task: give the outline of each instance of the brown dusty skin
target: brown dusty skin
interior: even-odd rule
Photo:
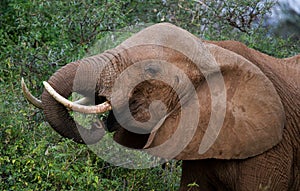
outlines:
[[[299,79],[300,64],[299,55],[285,59],[279,59],[269,56],[247,47],[242,43],[234,41],[225,41],[215,42],[207,41],[207,43],[212,43],[238,54],[242,56],[261,69],[274,85],[283,105],[285,113],[285,125],[282,134],[282,140],[273,148],[257,156],[242,160],[219,160],[211,159],[188,161],[183,161],[183,167],[180,191],[190,190],[194,191],[205,190],[216,190],[220,191],[235,190],[249,191],[256,190],[280,190],[289,191],[300,190],[300,98],[300,77]],[[190,189],[187,185],[192,182],[195,182],[200,186]]]

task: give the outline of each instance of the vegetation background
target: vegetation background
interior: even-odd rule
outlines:
[[[229,0],[225,1],[217,0],[210,1],[202,0],[99,0],[67,0],[63,1],[53,0],[1,0],[0,5],[0,138],[0,190],[143,190],[175,190],[179,187],[180,171],[180,162],[171,161],[162,167],[142,170],[131,170],[113,166],[99,158],[85,146],[76,144],[69,140],[64,139],[51,129],[45,121],[41,111],[28,104],[22,95],[20,85],[20,80],[23,76],[35,96],[42,93],[42,81],[48,79],[51,74],[65,64],[82,58],[90,52],[94,53],[99,50],[92,45],[116,31],[122,34],[123,27],[136,26],[140,27],[159,22],[171,22],[189,31],[202,38],[214,40],[234,39],[244,42],[249,46],[276,57],[285,57],[294,55],[300,52],[299,34],[290,30],[288,34],[282,35],[283,26],[289,25],[284,20],[281,24],[279,33],[275,26],[266,25],[264,21],[270,11],[277,2],[272,0]],[[296,15],[290,17],[289,24],[299,29],[299,15],[287,10],[287,13]],[[191,183],[190,187],[198,185]]]

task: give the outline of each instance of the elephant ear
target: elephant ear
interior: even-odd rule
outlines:
[[[285,122],[285,114],[281,100],[273,84],[259,68],[241,56],[215,45],[210,44],[206,44],[206,46],[220,67],[224,81],[226,92],[226,112],[223,124],[215,139],[213,134],[217,132],[214,122],[210,121],[212,112],[211,97],[211,92],[210,88],[206,82],[201,83],[196,89],[200,108],[200,114],[199,123],[191,140],[187,145],[175,158],[181,160],[190,160],[211,158],[224,159],[242,159],[254,156],[263,153],[280,142]],[[160,146],[174,135],[178,128],[173,124],[178,124],[183,116],[177,115],[176,117],[172,116],[168,117],[160,127],[154,129],[150,136],[145,148],[154,148]],[[210,141],[214,143],[204,152],[201,151],[201,144],[205,144],[205,141]],[[176,150],[178,139],[184,139],[186,135],[182,135],[174,141],[173,148],[170,145],[170,150]],[[187,109],[189,102],[180,109],[184,110]],[[163,156],[163,151],[159,151],[158,155]],[[215,78],[212,73],[209,78]],[[190,128],[187,124],[186,128]]]

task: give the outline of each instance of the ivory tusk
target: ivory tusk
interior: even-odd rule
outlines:
[[[23,77],[21,78],[21,82],[22,90],[23,94],[29,102],[38,108],[43,109],[42,102],[42,101],[33,96],[29,91],[24,81]]]
[[[112,108],[108,101],[105,102],[101,104],[93,106],[86,106],[78,104],[79,103],[72,102],[68,100],[56,92],[50,85],[50,84],[44,81],[43,83],[45,88],[53,98],[57,101],[62,104],[69,109],[73,111],[90,114],[103,113],[112,109]]]

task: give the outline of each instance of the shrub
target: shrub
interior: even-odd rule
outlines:
[[[103,39],[110,35],[119,35],[113,31],[131,25],[153,23],[165,21],[171,22],[192,32],[197,35],[207,39],[234,39],[242,41],[250,46],[274,56],[284,57],[299,52],[299,46],[294,42],[277,38],[261,27],[259,19],[268,12],[272,4],[268,2],[259,6],[260,1],[240,1],[236,0],[224,1],[171,1],[152,0],[148,1],[140,0],[100,0],[68,0],[64,1],[50,0],[31,1],[21,0],[2,0],[0,4],[0,110],[1,115],[0,132],[0,190],[152,190],[175,190],[179,187],[180,163],[174,162],[167,163],[164,168],[159,167],[142,170],[131,170],[112,166],[99,158],[85,146],[76,144],[69,140],[64,139],[51,129],[44,119],[41,111],[28,104],[22,96],[20,88],[20,78],[24,76],[34,95],[40,95],[42,90],[41,81],[46,80],[56,70],[67,63],[81,58],[87,54],[94,54],[108,48],[97,45],[93,46],[99,39]],[[121,38],[131,34],[121,32]]]

